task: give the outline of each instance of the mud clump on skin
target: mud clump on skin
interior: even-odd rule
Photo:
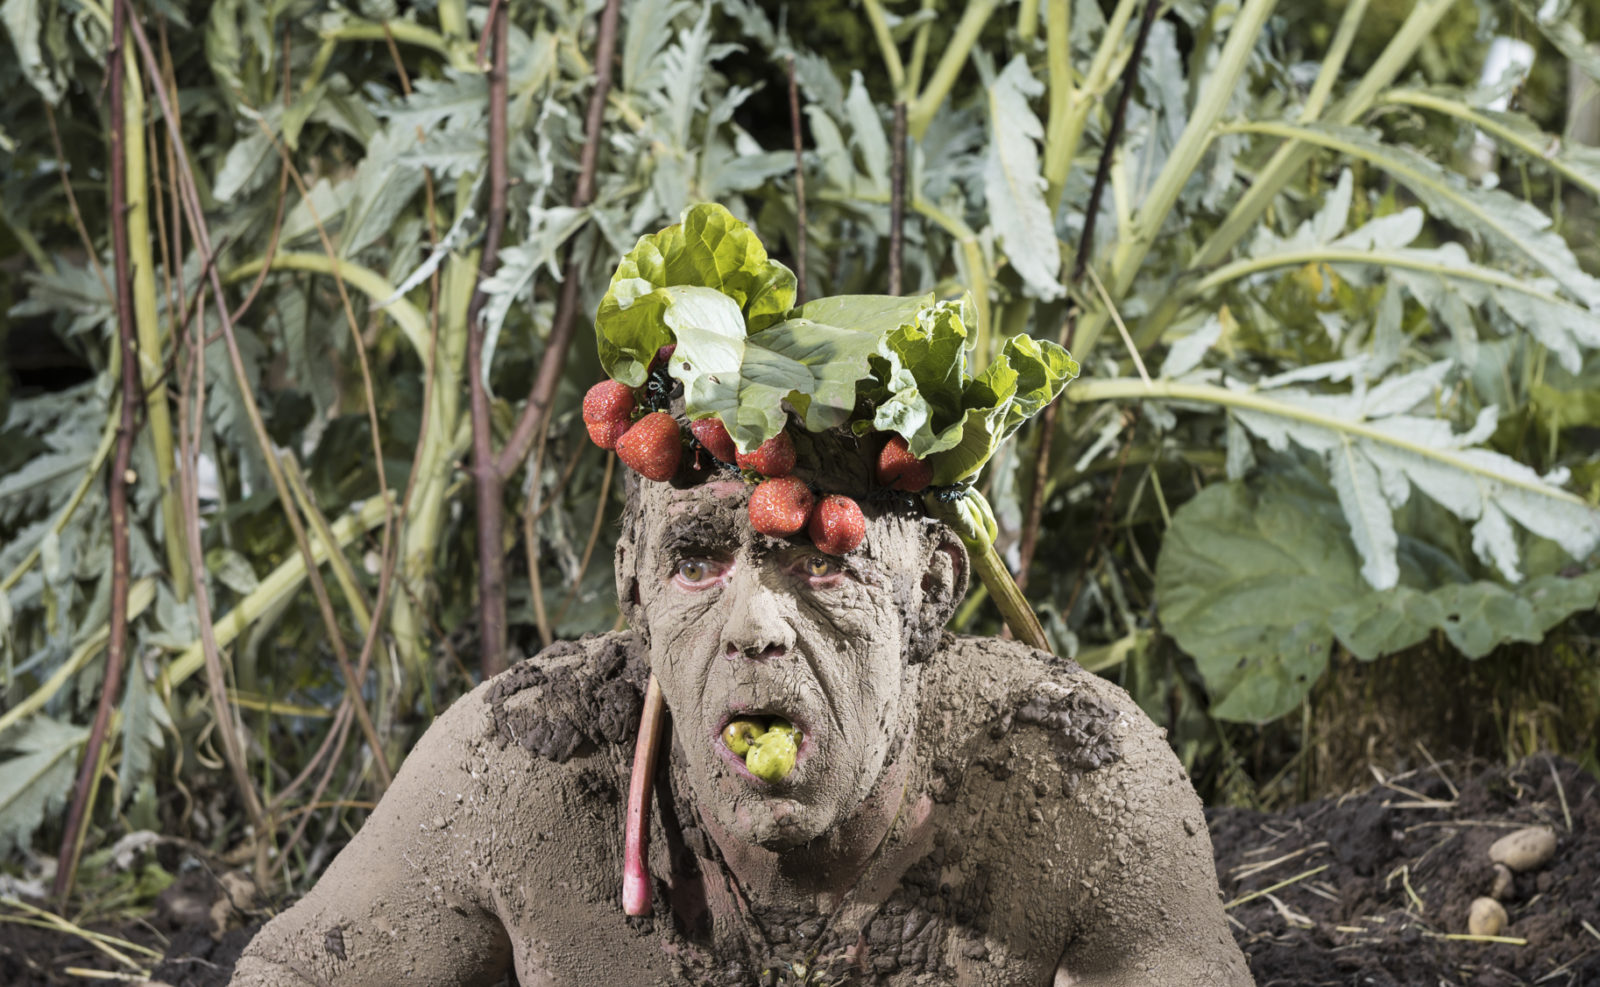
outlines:
[[[1459,796],[1439,773],[1425,767],[1389,780],[1438,804],[1419,804],[1415,797],[1382,785],[1359,794],[1310,803],[1271,815],[1240,809],[1211,809],[1208,816],[1223,896],[1231,900],[1320,866],[1327,869],[1272,893],[1286,911],[1261,896],[1230,909],[1234,933],[1259,984],[1328,983],[1375,985],[1448,984],[1463,987],[1505,987],[1536,983],[1574,987],[1600,983],[1600,945],[1582,925],[1600,926],[1600,782],[1570,761],[1536,756],[1509,767],[1495,766],[1475,775],[1447,763],[1444,769]],[[1500,935],[1526,940],[1526,945],[1446,940],[1442,935],[1466,932],[1471,901],[1492,891],[1495,874],[1487,852],[1494,839],[1527,825],[1550,825],[1559,836],[1555,857],[1541,869],[1517,876],[1503,902],[1511,920]],[[1281,867],[1250,866],[1291,855]],[[1425,906],[1419,913],[1405,885]]]
[[[501,749],[513,743],[556,763],[563,763],[588,746],[631,744],[641,716],[643,683],[647,674],[643,646],[635,635],[627,634],[604,639],[587,637],[578,642],[560,642],[495,679],[484,698],[489,707],[493,742]],[[509,699],[531,689],[541,689],[537,702],[508,704]]]

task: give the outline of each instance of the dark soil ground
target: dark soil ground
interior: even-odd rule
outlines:
[[[1276,814],[1224,808],[1209,813],[1221,887],[1235,933],[1259,986],[1442,987],[1600,987],[1600,782],[1565,760],[1536,757],[1512,766],[1464,772],[1447,764],[1388,776],[1364,792],[1313,802]],[[237,955],[266,916],[266,909],[234,908],[213,871],[199,867],[163,893],[152,916],[89,928],[166,954],[162,961],[110,941],[155,983],[184,987],[225,985]],[[68,973],[79,968],[129,974],[132,969],[76,934],[7,921],[0,923],[0,986],[35,987],[106,982]],[[1490,890],[1495,876],[1486,849],[1498,837],[1531,824],[1552,826],[1559,838],[1554,858],[1542,868],[1518,876],[1502,901],[1510,917],[1501,942],[1464,940],[1469,903]]]
[[[1271,814],[1229,809],[1209,813],[1220,881],[1236,939],[1247,954],[1258,987],[1293,985],[1496,987],[1537,984],[1558,987],[1600,987],[1600,784],[1569,761],[1539,757],[1461,777],[1448,766],[1383,777],[1372,789]],[[1510,918],[1500,943],[1453,938],[1467,933],[1467,911],[1474,898],[1489,895],[1495,878],[1487,847],[1505,834],[1531,825],[1547,825],[1559,835],[1555,856],[1544,867],[1518,875],[1502,902]]]

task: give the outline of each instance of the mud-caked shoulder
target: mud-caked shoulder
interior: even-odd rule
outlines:
[[[507,670],[487,683],[482,697],[488,713],[488,739],[502,750],[512,744],[559,764],[584,751],[607,745],[630,745],[637,731],[648,670],[646,649],[636,632],[622,631],[559,642]]]
[[[947,636],[930,671],[934,705],[944,722],[943,772],[936,762],[936,774],[976,766],[1002,777],[1018,746],[1045,746],[1059,767],[1061,788],[1070,794],[1084,776],[1121,760],[1124,737],[1143,726],[1153,729],[1126,693],[1070,661],[1007,639]]]

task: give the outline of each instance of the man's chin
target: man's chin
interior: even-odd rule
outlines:
[[[773,797],[741,800],[732,807],[731,818],[724,819],[724,825],[735,838],[773,852],[783,852],[803,846],[825,833],[836,819],[833,812],[789,798]]]

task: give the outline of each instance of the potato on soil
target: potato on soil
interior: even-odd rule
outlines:
[[[1541,867],[1551,859],[1555,852],[1557,840],[1554,830],[1549,827],[1539,826],[1518,830],[1496,841],[1489,849],[1489,858],[1495,863],[1504,865],[1514,872],[1523,872]]]
[[[1492,897],[1478,897],[1470,904],[1468,916],[1468,930],[1471,935],[1492,936],[1500,934],[1508,922],[1508,916],[1503,906]]]

